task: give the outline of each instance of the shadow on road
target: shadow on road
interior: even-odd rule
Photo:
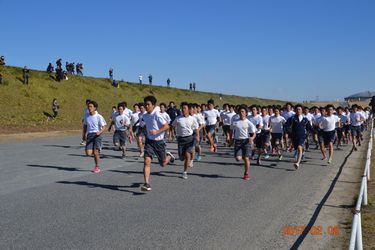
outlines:
[[[81,146],[75,146],[59,145],[42,145],[45,147],[57,147],[61,148],[74,149],[81,149],[82,147],[82,149],[85,147]]]
[[[134,195],[144,195],[145,193],[134,191],[128,190],[124,188],[139,188],[142,183],[133,183],[133,184],[129,186],[109,185],[104,184],[92,183],[84,181],[59,181],[55,183],[61,184],[65,184],[76,185],[85,186],[89,188],[100,188],[112,190],[117,191],[125,192],[130,193]]]
[[[28,164],[27,166],[31,167],[40,168],[47,168],[60,170],[65,171],[77,171],[88,172],[91,170],[82,170],[77,168],[67,167],[56,166],[44,165]]]

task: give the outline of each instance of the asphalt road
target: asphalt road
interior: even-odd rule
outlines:
[[[236,163],[232,157],[232,150],[219,147],[218,154],[206,153],[201,162],[195,162],[187,180],[181,180],[182,162],[177,161],[172,165],[162,168],[153,163],[151,182],[153,191],[147,193],[141,192],[140,185],[143,181],[143,161],[137,158],[138,154],[133,146],[124,160],[120,159],[120,152],[111,150],[111,139],[109,133],[105,138],[105,145],[107,149],[103,149],[102,172],[98,174],[91,173],[93,158],[83,156],[83,147],[79,145],[80,140],[76,137],[40,139],[26,142],[0,144],[0,249],[219,249],[289,249],[298,241],[297,245],[308,250],[315,247],[306,245],[299,235],[283,235],[284,226],[308,225],[314,215],[310,212],[316,210],[332,181],[327,175],[338,172],[349,151],[349,145],[340,151],[336,151],[333,164],[329,166],[320,160],[321,156],[317,150],[312,150],[306,154],[307,162],[302,164],[299,170],[295,172],[292,162],[292,154],[288,152],[281,162],[274,159],[264,160],[262,166],[255,166],[253,161],[250,169],[251,181],[245,181],[241,179],[243,172],[242,163]],[[331,236],[323,235],[320,240],[329,242]],[[175,152],[176,144],[169,144],[170,151]],[[312,234],[306,237],[317,237]]]

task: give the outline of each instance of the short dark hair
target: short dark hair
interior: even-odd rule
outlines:
[[[164,106],[166,108],[167,107],[165,103],[163,102],[162,103],[161,102],[159,106],[161,106],[159,107]]]
[[[244,109],[247,113],[248,111],[247,105],[243,104],[238,107],[238,111],[239,113],[241,109]]]
[[[124,101],[122,103],[126,109],[127,106],[127,103],[128,102]]]
[[[330,104],[328,104],[327,106],[326,104],[326,109],[333,108],[334,109],[335,108],[334,105]]]
[[[207,104],[211,104],[214,105],[214,100],[213,99],[209,99],[207,102]]]
[[[91,100],[90,99],[86,99],[85,103],[88,105],[89,104]]]
[[[301,109],[303,109],[303,105],[301,104],[297,104],[293,107],[296,109],[299,107],[301,107]],[[288,104],[289,103],[285,104],[288,105]]]
[[[124,103],[122,102],[120,103],[118,103],[117,108],[123,107],[124,110],[125,108]]]
[[[91,104],[96,108],[98,108],[98,103],[97,102],[93,100],[89,100],[88,105]]]
[[[189,109],[191,106],[189,103],[185,102],[181,102],[180,107],[182,108],[184,106],[188,106]]]
[[[136,102],[133,106],[134,109],[136,106],[139,107],[139,104],[137,103]]]
[[[149,102],[153,103],[151,104],[154,105],[155,105],[157,101],[157,99],[153,96],[146,96],[144,99],[144,103]]]
[[[358,105],[357,104],[354,104],[350,107],[353,108],[351,109],[358,108]]]
[[[288,102],[285,104],[285,107],[289,106],[288,105],[292,107],[293,109],[293,107],[292,103]],[[302,108],[302,105],[298,104],[295,106],[296,109],[297,105],[300,105]]]

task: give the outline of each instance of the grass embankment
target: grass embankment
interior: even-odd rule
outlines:
[[[59,82],[55,81],[55,74],[49,75],[47,72],[31,70],[30,73],[29,85],[23,85],[22,80],[22,68],[6,66],[0,66],[0,71],[3,76],[3,83],[0,87],[0,133],[12,133],[77,129],[81,129],[81,121],[86,99],[92,99],[97,101],[99,105],[99,112],[107,119],[110,115],[111,111],[111,107],[121,101],[127,101],[129,108],[135,103],[142,101],[145,96],[150,95],[150,88],[147,84],[142,85],[125,82],[120,82],[120,88],[114,88],[108,79],[89,77],[69,76],[69,80]],[[169,88],[158,86],[152,86],[152,92],[158,100],[158,103],[173,101],[177,103],[184,101],[204,103],[211,98],[215,99],[216,104],[221,105],[225,102],[236,104],[280,104],[284,103],[283,101],[271,100],[248,97],[243,97],[231,95],[222,95],[222,99],[220,102],[218,93],[196,92],[174,88]],[[49,119],[48,116],[52,115],[51,106],[52,98],[57,98],[60,108],[59,114],[57,119]]]
[[[368,206],[364,206],[362,211],[363,241],[363,248],[366,249],[375,249],[375,203],[374,205],[375,197],[375,183],[374,179],[375,179],[374,175],[375,167],[375,148],[374,146],[372,150],[371,165],[370,173],[371,177],[371,181],[368,184]]]

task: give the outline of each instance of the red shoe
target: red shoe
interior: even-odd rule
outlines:
[[[99,173],[100,171],[100,170],[99,166],[95,166],[93,170],[91,171],[94,173]]]
[[[250,176],[248,174],[244,174],[243,178],[241,179],[248,181],[246,180],[250,180]]]

